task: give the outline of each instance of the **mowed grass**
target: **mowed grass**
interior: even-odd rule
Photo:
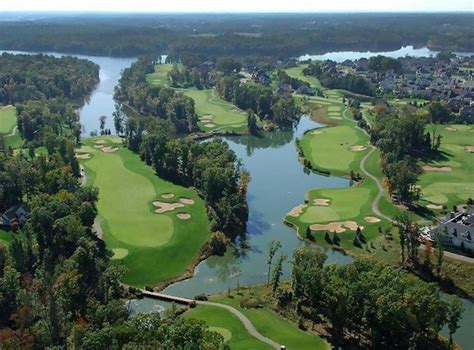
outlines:
[[[474,128],[469,125],[438,125],[438,131],[442,136],[441,145],[440,150],[445,158],[441,160],[432,162],[426,165],[437,167],[449,167],[452,171],[445,172],[425,171],[421,177],[419,183],[422,189],[422,201],[425,205],[431,203],[450,206],[456,204],[464,203],[469,197],[474,198],[474,153],[467,152],[465,147],[474,146]]]
[[[103,231],[103,238],[108,248],[116,252],[115,263],[125,264],[129,271],[123,282],[137,286],[155,285],[178,276],[185,272],[196,258],[200,248],[208,236],[209,226],[203,201],[194,191],[170,183],[157,177],[152,168],[144,164],[137,155],[122,146],[119,137],[99,137],[85,140],[82,148],[77,152],[90,154],[92,158],[81,161],[86,170],[87,184],[99,187],[99,200],[97,204],[100,224]],[[191,198],[195,203],[161,214],[154,213],[155,207],[151,204],[155,200],[172,203],[177,202],[180,197]],[[116,152],[106,153],[97,147],[97,140],[105,141],[104,146],[119,148]],[[177,218],[176,213],[191,213],[191,220],[181,220]],[[173,193],[176,197],[168,199],[162,198],[161,194]]]
[[[240,307],[240,302],[244,296],[249,292],[245,292],[240,294],[234,293],[232,299],[225,296],[219,296],[211,297],[211,301],[220,303],[232,306],[243,313],[252,323],[257,330],[263,335],[278,343],[286,346],[289,350],[293,349],[304,350],[317,350],[330,348],[326,341],[317,335],[300,330],[297,325],[285,319],[269,308],[268,307],[258,308],[244,308]]]
[[[322,87],[319,81],[316,77],[310,76],[305,76],[303,73],[303,69],[307,67],[309,65],[303,64],[305,65],[299,65],[295,67],[290,68],[283,70],[291,77],[296,78],[308,83],[309,83],[312,88],[316,88],[321,89]]]
[[[300,146],[306,159],[312,163],[314,169],[321,169],[329,171],[334,174],[347,176],[351,169],[356,170],[357,163],[368,150],[356,151],[350,149],[354,146],[364,146],[366,141],[363,136],[361,131],[346,125],[339,125],[341,126],[328,127],[312,130],[305,133],[300,141]]]
[[[22,143],[21,137],[18,132],[15,128],[17,124],[17,119],[16,108],[10,105],[6,106],[0,107],[0,133],[3,133],[4,135],[6,146],[15,149],[20,147]],[[15,130],[15,133],[12,132]]]
[[[0,229],[0,244],[3,243],[7,245],[11,242],[13,238],[12,237],[12,233],[7,231],[3,230]]]
[[[154,86],[165,85],[165,86],[169,84],[168,73],[172,70],[173,66],[172,64],[157,64],[159,65],[155,65],[155,72],[153,73],[147,74],[146,79],[148,83]]]
[[[232,313],[222,308],[204,305],[200,305],[186,312],[185,317],[203,320],[209,325],[210,329],[219,332],[224,337],[231,349],[240,350],[260,350],[273,349],[271,346],[258,340],[248,333],[241,321]]]
[[[182,89],[181,91],[187,96],[191,97],[195,102],[195,109],[200,119],[198,125],[202,131],[223,130],[241,132],[245,132],[247,127],[247,113],[239,109],[234,105],[220,98],[214,89],[205,89],[201,90],[193,89]]]

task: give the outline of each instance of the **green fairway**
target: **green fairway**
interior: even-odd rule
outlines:
[[[310,76],[305,76],[303,73],[303,69],[307,67],[309,65],[298,65],[298,66],[290,68],[285,69],[284,71],[291,77],[299,79],[305,82],[309,83],[312,88],[316,88],[321,89],[321,85],[319,81],[316,77]]]
[[[425,168],[425,172],[420,178],[420,185],[422,189],[422,203],[426,205],[430,203],[449,206],[465,202],[469,197],[474,198],[474,184],[473,180],[474,168],[474,153],[468,152],[468,148],[474,145],[474,132],[472,126],[466,125],[438,125],[438,131],[442,136],[441,145],[440,149],[445,159],[439,161],[435,161],[424,165],[436,168],[443,167],[449,171],[432,171],[436,169]],[[432,127],[428,125],[428,130]]]
[[[348,175],[351,169],[355,170],[362,157],[367,151],[364,138],[361,131],[349,126],[341,125],[342,126],[329,127],[313,130],[306,132],[300,141],[300,146],[306,159],[312,163],[314,169],[319,169],[326,170],[339,175]]]
[[[258,332],[267,337],[280,344],[285,345],[287,349],[310,350],[329,349],[329,345],[320,337],[314,334],[300,330],[297,325],[285,319],[267,307],[259,308],[244,308],[240,307],[240,302],[245,295],[234,294],[233,298],[219,296],[211,298],[212,301],[232,306],[243,313],[247,317],[248,317]],[[267,349],[262,347],[258,349]]]
[[[11,242],[12,238],[12,233],[10,232],[5,231],[0,229],[0,243],[4,243],[8,245]]]
[[[204,305],[200,305],[186,312],[186,317],[193,318],[206,321],[212,331],[216,331],[225,337],[231,349],[240,350],[257,350],[272,349],[272,347],[258,340],[248,333],[241,321],[232,313],[222,308]]]
[[[192,89],[182,89],[183,93],[187,96],[191,97],[195,102],[195,109],[200,119],[198,125],[202,131],[223,130],[241,132],[245,132],[247,127],[247,113],[239,109],[234,105],[220,98],[214,89],[206,89],[202,90]]]
[[[12,147],[13,149],[18,148],[21,146],[22,141],[18,131],[16,128],[17,122],[16,108],[13,106],[5,106],[0,108],[0,133],[4,133],[5,141],[7,147]]]
[[[160,85],[165,85],[165,86],[169,84],[168,76],[168,72],[172,71],[173,65],[171,64],[159,64],[155,66],[155,72],[153,73],[147,74],[146,79],[148,83],[155,86]]]
[[[194,191],[164,181],[155,175],[153,169],[145,165],[136,154],[122,147],[118,137],[99,137],[86,140],[79,151],[80,154],[89,154],[90,159],[82,159],[87,174],[87,183],[99,188],[98,212],[104,239],[108,248],[114,252],[114,260],[125,265],[130,270],[123,282],[139,286],[147,284],[154,285],[182,274],[196,258],[200,248],[208,236],[209,228],[203,201]],[[158,214],[154,212],[157,208],[151,202],[158,201],[165,203],[177,203],[181,197],[192,199],[196,203],[183,205],[173,210]],[[191,213],[191,219],[183,220],[176,218],[177,213]],[[174,198],[164,198],[160,195],[170,193],[174,194]]]

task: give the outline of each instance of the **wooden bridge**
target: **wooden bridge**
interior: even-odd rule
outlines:
[[[169,302],[174,302],[178,304],[186,305],[192,307],[196,306],[196,301],[192,299],[185,298],[166,294],[144,290],[140,290],[140,291],[144,297],[145,296],[152,298]]]

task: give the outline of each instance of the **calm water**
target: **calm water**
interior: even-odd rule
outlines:
[[[253,177],[248,189],[249,215],[247,249],[242,249],[238,246],[230,247],[224,257],[212,257],[198,265],[193,278],[168,287],[167,292],[191,297],[200,293],[222,292],[239,284],[244,285],[266,282],[266,254],[268,242],[272,240],[280,240],[283,246],[282,252],[290,257],[294,249],[302,244],[297,238],[294,230],[283,224],[283,219],[289,210],[302,202],[308,189],[319,187],[345,187],[349,185],[346,179],[304,173],[302,165],[298,161],[294,140],[306,130],[318,126],[308,118],[304,117],[293,131],[276,131],[261,138],[250,136],[234,137],[226,139],[230,146],[242,160],[243,165]],[[107,115],[107,127],[113,131],[112,114],[114,110],[113,91],[123,69],[131,65],[134,59],[85,56],[77,56],[93,61],[101,66],[100,75],[101,81],[80,113],[84,136],[88,136],[90,132],[99,129],[99,116]],[[466,310],[460,327],[454,339],[466,349],[474,349],[474,302],[464,300]],[[132,302],[131,308],[134,312],[147,311],[160,312],[169,305],[147,298]],[[328,250],[328,263],[349,263],[353,258]],[[335,59],[337,54],[338,60],[354,59],[354,53],[330,53],[327,59]],[[289,267],[287,263],[284,276],[289,277]],[[415,49],[411,48],[407,53],[413,55]],[[63,54],[52,53],[57,57]],[[428,51],[424,56],[430,56]],[[376,55],[381,53],[369,53]]]
[[[374,56],[381,55],[389,57],[396,58],[408,56],[417,57],[426,57],[435,56],[439,51],[433,51],[427,48],[420,48],[416,49],[412,46],[405,46],[395,51],[379,52],[374,52],[366,51],[368,52],[349,51],[329,52],[324,54],[318,55],[313,55],[307,54],[299,57],[299,60],[306,60],[310,59],[315,60],[332,60],[336,62],[342,62],[346,60],[356,60],[362,58],[369,58]],[[473,55],[473,53],[461,52],[456,52],[457,55],[462,56],[468,56]]]

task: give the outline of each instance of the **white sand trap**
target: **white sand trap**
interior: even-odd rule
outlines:
[[[102,143],[102,145],[106,143],[106,141],[104,140],[97,140],[94,142],[98,145],[101,145]]]
[[[193,199],[184,197],[181,197],[179,200],[180,203],[188,205],[192,205],[196,203],[195,202]]]
[[[170,211],[172,211],[178,208],[184,207],[185,206],[181,203],[167,203],[158,201],[154,201],[152,204],[156,207],[158,207],[159,208],[154,211],[157,213],[164,213]]]
[[[99,149],[101,149],[105,146],[101,144],[97,144],[99,145],[95,145],[94,148]]]
[[[191,214],[187,213],[179,213],[175,216],[178,216],[176,217],[182,220],[189,220],[191,218]]]
[[[369,223],[376,223],[382,221],[379,218],[370,216],[366,216],[368,217],[364,217],[364,220]]]
[[[317,206],[328,206],[330,201],[330,199],[329,199],[318,198],[313,200],[313,204]]]
[[[356,146],[352,146],[351,145],[350,150],[354,152],[358,152],[363,151],[367,149],[365,146],[359,145],[354,145]]]
[[[342,117],[336,116],[330,116],[331,119],[342,120]]]
[[[167,199],[173,198],[175,195],[172,193],[164,193],[166,194],[162,194],[161,197]]]
[[[423,170],[429,172],[451,172],[452,170],[452,168],[447,166],[440,167],[426,166],[426,165],[422,167]]]
[[[208,123],[208,124],[203,125],[208,128],[212,128],[216,126],[216,125],[212,123]]]
[[[233,112],[240,112],[240,110],[236,108],[234,108],[229,111]]]
[[[79,159],[89,159],[91,158],[91,154],[89,153],[76,153],[76,158]]]
[[[111,259],[116,260],[122,259],[126,257],[128,254],[129,253],[127,249],[119,248],[115,248],[111,250],[114,254],[111,258]]]
[[[342,222],[333,222],[326,224],[314,224],[310,225],[310,229],[314,231],[326,231],[338,233],[341,233],[345,231],[345,228],[349,229],[353,231],[356,231],[358,226],[362,231],[363,227],[364,226],[359,226],[356,222],[352,221],[346,221]]]
[[[474,146],[466,146],[465,149],[465,151],[470,153],[474,153]]]
[[[457,129],[453,127],[445,127],[445,130],[450,131],[457,131]]]
[[[428,203],[427,208],[432,209],[439,210],[443,209],[443,206],[441,205],[429,204]]]
[[[103,152],[108,153],[113,153],[119,150],[118,149],[117,147],[103,147],[102,150]]]
[[[290,216],[295,217],[299,217],[302,213],[305,208],[307,208],[307,205],[303,204],[301,204],[296,207],[295,207],[287,214]]]
[[[319,130],[315,130],[311,132],[311,135],[319,135],[323,133],[323,132]]]

